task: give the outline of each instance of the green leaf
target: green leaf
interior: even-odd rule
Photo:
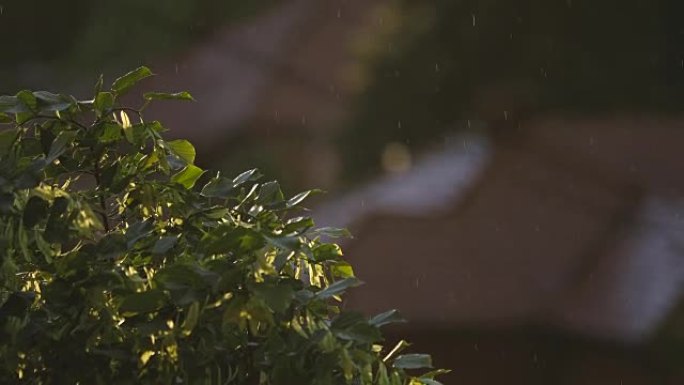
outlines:
[[[401,369],[411,369],[432,368],[432,360],[430,355],[424,354],[407,354],[396,357],[393,363],[393,367]]]
[[[300,247],[301,243],[299,237],[293,236],[275,237],[271,237],[265,236],[264,238],[270,243],[275,246],[282,250],[288,251],[292,251],[296,250]]]
[[[177,93],[171,93],[149,92],[143,95],[144,99],[149,101],[154,100],[175,100],[194,101],[194,99],[190,93],[184,91]]]
[[[452,370],[442,369],[437,369],[432,371],[422,374],[420,378],[423,379],[434,379],[434,377],[441,375],[450,373],[451,371]]]
[[[38,103],[38,109],[41,111],[55,112],[56,111],[62,111],[66,110],[72,106],[76,103],[74,99],[70,97],[65,95],[55,94],[50,92],[44,91],[37,91],[32,93],[36,99]]]
[[[97,116],[100,117],[110,110],[113,106],[115,101],[115,97],[113,93],[109,92],[99,92],[94,99],[93,106],[95,110]]]
[[[330,260],[339,260],[343,255],[342,251],[339,245],[333,244],[324,243],[317,246],[312,249],[313,256],[316,261],[320,262]]]
[[[46,158],[46,162],[51,163],[64,153],[69,145],[73,142],[76,137],[76,132],[72,131],[62,131],[56,138],[53,142],[51,146],[48,154]]]
[[[0,131],[0,154],[4,154],[7,153],[15,141],[18,133],[17,130],[12,129],[8,130]]]
[[[186,313],[185,318],[181,326],[182,331],[184,336],[189,336],[192,332],[198,322],[200,310],[200,305],[198,301],[194,301],[190,306]]]
[[[388,378],[387,370],[386,366],[383,363],[379,363],[376,378],[377,385],[390,385],[389,376]]]
[[[111,90],[116,94],[120,95],[126,92],[138,82],[148,77],[154,75],[149,68],[142,66],[116,79],[112,85]]]
[[[157,255],[164,254],[173,248],[173,246],[177,243],[178,239],[176,236],[165,236],[157,240],[152,248],[151,253]]]
[[[198,290],[205,287],[214,285],[219,278],[217,274],[200,268],[196,266],[192,266],[184,264],[176,263],[162,269],[155,274],[154,279],[160,286],[168,290],[174,291],[175,290],[196,289]]]
[[[229,179],[218,176],[205,185],[202,190],[201,195],[206,197],[225,198],[229,198],[236,188],[249,181],[253,181],[258,180],[261,176],[256,168],[242,173],[233,179]]]
[[[284,197],[280,187],[279,183],[275,181],[269,181],[271,182],[264,183],[259,190],[255,203],[262,205],[271,205],[279,203],[283,201]]]
[[[293,218],[287,221],[282,233],[289,234],[295,232],[300,233],[300,234],[304,232],[308,229],[314,227],[314,222],[312,218],[308,217],[296,217],[298,218]]]
[[[125,297],[120,305],[119,310],[121,312],[126,316],[136,315],[134,314],[152,312],[162,308],[166,302],[166,295],[160,290],[156,289],[152,289],[147,291],[132,294]]]
[[[14,121],[10,116],[5,113],[0,112],[0,124],[12,123]]]
[[[346,229],[342,228],[326,227],[315,229],[310,232],[315,236],[319,235],[320,236],[324,236],[332,238],[352,238],[351,233]]]
[[[241,185],[249,181],[253,181],[258,179],[262,176],[258,173],[258,169],[251,169],[240,174],[232,180],[233,184],[233,188],[239,187]]]
[[[28,110],[36,112],[38,108],[38,103],[37,99],[31,91],[26,90],[22,90],[16,95],[18,99],[21,103],[28,108]]]
[[[253,289],[256,295],[271,309],[276,312],[281,313],[285,312],[290,306],[295,296],[294,290],[291,285],[287,284],[262,283],[254,286]]]
[[[202,188],[201,195],[205,197],[212,198],[228,198],[234,190],[233,184],[232,180],[225,178],[218,177],[211,180]]]
[[[331,273],[333,277],[340,278],[350,278],[355,276],[352,266],[346,262],[340,262],[333,264],[330,268]]]
[[[153,222],[151,219],[147,219],[129,225],[127,229],[125,234],[127,246],[129,248],[131,248],[140,240],[151,233],[153,228]]]
[[[102,132],[98,138],[99,142],[104,143],[110,143],[115,142],[123,138],[122,127],[117,124],[113,123],[105,123]]]
[[[316,297],[323,299],[329,298],[338,295],[342,293],[349,288],[359,286],[363,283],[356,278],[350,277],[336,282],[330,285],[326,288],[316,293]]]
[[[171,181],[183,185],[187,189],[192,188],[196,182],[201,176],[205,171],[198,167],[191,164],[176,174],[171,177]]]
[[[313,193],[317,193],[322,191],[321,190],[313,189],[315,190],[310,190],[302,192],[289,199],[286,204],[287,209],[288,208],[292,208],[298,205],[310,195]]]
[[[332,321],[330,328],[337,337],[342,339],[365,343],[371,343],[381,341],[382,337],[378,328],[369,324],[362,314],[355,312],[343,312]]]
[[[193,164],[195,160],[196,155],[196,151],[193,145],[188,141],[183,139],[171,141],[166,143],[174,154],[176,155],[188,164]]]
[[[403,323],[407,322],[399,313],[397,310],[391,310],[386,312],[379,314],[373,317],[369,322],[371,324],[377,327],[380,327],[388,324],[395,323]]]

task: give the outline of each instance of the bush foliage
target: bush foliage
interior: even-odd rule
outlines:
[[[144,107],[156,99],[193,100],[189,94],[145,93],[142,108],[123,108],[117,100],[140,80],[152,74],[143,66],[117,79],[107,91],[99,80],[92,100],[81,101],[69,95],[26,91],[0,98],[0,121],[9,128],[0,132],[0,357],[0,382],[8,384],[241,384],[435,384],[435,371],[415,377],[406,372],[432,366],[428,354],[399,354],[408,345],[402,341],[392,349],[382,348],[381,325],[402,321],[395,310],[370,318],[340,308],[341,294],[360,283],[337,245],[324,240],[345,234],[342,230],[315,227],[311,218],[302,215],[301,203],[313,190],[286,198],[276,181],[264,181],[256,169],[231,178],[209,175],[195,164],[195,149],[187,140],[163,140],[164,125],[143,120]]]

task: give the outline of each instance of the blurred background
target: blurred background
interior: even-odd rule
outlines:
[[[415,341],[414,350],[433,353],[436,366],[454,369],[442,379],[445,384],[684,384],[684,198],[684,113],[684,2],[673,0],[274,0],[250,1],[170,0],[72,1],[0,0],[0,94],[27,88],[71,92],[85,99],[100,72],[109,80],[140,65],[149,65],[157,75],[143,87],[160,91],[190,90],[198,103],[161,103],[146,116],[164,121],[173,136],[187,138],[197,145],[201,165],[231,174],[255,167],[280,180],[290,194],[316,186],[329,191],[312,204],[317,224],[350,228],[355,238],[344,241],[346,253],[366,286],[351,293],[345,305],[373,313],[396,307],[412,322],[389,330],[389,340],[405,337]]]

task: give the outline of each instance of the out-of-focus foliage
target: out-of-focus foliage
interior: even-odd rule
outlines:
[[[3,2],[0,6],[0,36],[4,37],[2,41],[4,57],[12,59],[0,62],[1,92],[23,85],[12,83],[16,79],[22,81],[62,83],[67,86],[82,74],[107,69],[117,70],[155,59],[184,47],[226,24],[247,18],[266,8],[278,0],[253,1],[169,0],[162,2],[146,0],[126,0],[111,2],[97,2],[78,0],[63,2],[46,2],[37,0]],[[54,79],[53,73],[59,73],[61,79]]]
[[[0,135],[0,384],[323,384],[434,385],[438,370],[415,377],[406,373],[431,366],[430,355],[400,353],[408,345],[403,341],[391,350],[383,348],[380,326],[403,321],[394,310],[371,318],[340,308],[341,294],[360,284],[338,246],[321,239],[345,234],[340,230],[316,228],[310,217],[300,216],[302,203],[314,190],[286,198],[276,181],[265,181],[255,169],[231,178],[208,175],[195,164],[195,148],[186,140],[165,141],[161,122],[143,120],[145,106],[157,99],[193,100],[189,94],[146,93],[141,108],[125,108],[117,100],[151,72],[143,66],[119,78],[106,90],[99,80],[92,100],[78,100],[68,95],[26,91],[0,98],[0,122],[7,127]]]
[[[388,9],[384,18],[397,25],[393,36],[380,42],[366,89],[362,93],[357,103],[359,113],[343,132],[340,144],[345,158],[347,178],[354,179],[378,167],[382,146],[389,142],[400,142],[417,145],[435,140],[446,131],[468,127],[467,120],[504,120],[547,111],[566,113],[591,113],[611,111],[678,110],[684,93],[684,38],[679,17],[684,11],[684,3],[674,0],[593,0],[516,0],[508,1],[486,0],[417,2],[398,0]]]

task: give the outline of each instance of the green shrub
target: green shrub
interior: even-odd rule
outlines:
[[[195,149],[187,140],[164,141],[162,123],[143,121],[143,108],[156,99],[192,100],[189,94],[146,93],[141,109],[120,107],[118,99],[138,81],[152,74],[144,66],[117,79],[106,92],[99,80],[93,100],[81,101],[69,96],[40,91],[0,97],[0,122],[11,127],[0,132],[0,358],[0,384],[435,384],[436,371],[415,377],[405,372],[432,366],[428,354],[398,354],[408,345],[403,341],[387,352],[381,345],[380,326],[402,320],[394,310],[371,318],[339,308],[342,292],[360,284],[338,246],[322,240],[345,234],[340,230],[314,227],[312,219],[301,215],[301,203],[313,190],[286,199],[276,181],[263,182],[255,169],[232,178],[209,176],[194,163]]]

